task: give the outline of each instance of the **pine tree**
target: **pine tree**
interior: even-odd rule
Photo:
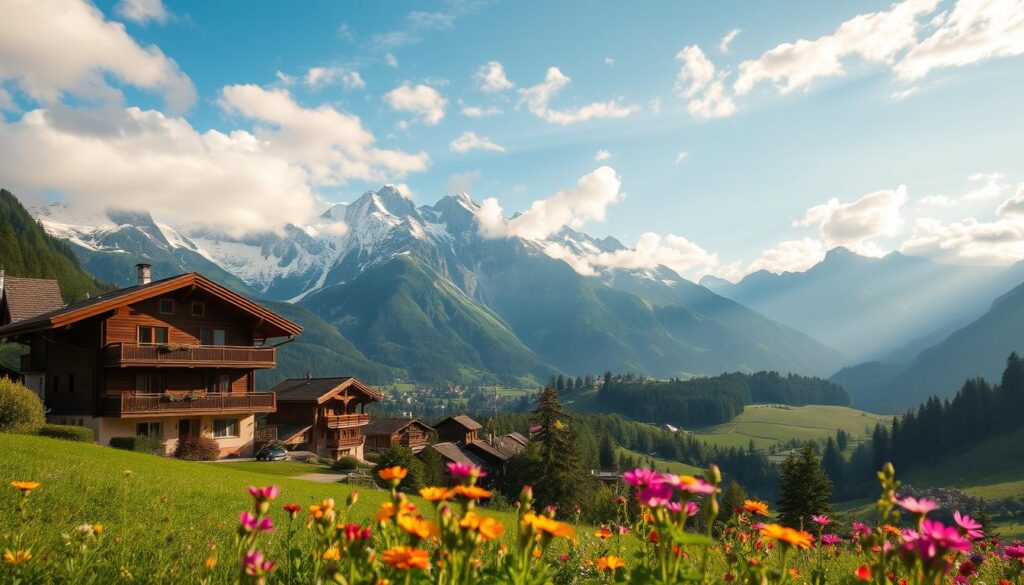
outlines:
[[[566,388],[565,383],[565,379],[563,375],[559,374],[556,380],[556,384],[555,388],[559,394],[564,393]]]
[[[799,528],[810,525],[810,515],[831,513],[832,508],[829,502],[832,492],[832,483],[821,467],[819,459],[812,446],[808,444],[800,452],[791,454],[781,467],[779,478],[778,510],[780,522],[790,527]]]
[[[838,449],[842,452],[846,452],[849,442],[849,435],[846,431],[842,429],[838,429],[836,435],[836,441]]]
[[[588,478],[581,465],[570,417],[559,402],[558,392],[547,387],[538,394],[538,404],[531,417],[531,424],[541,427],[534,437],[539,446],[539,473],[534,484],[535,493],[538,501],[542,506],[554,505],[565,514],[570,514],[575,505],[580,505],[581,496]]]
[[[822,459],[822,467],[834,486],[839,490],[844,484],[843,479],[843,468],[844,462],[836,442],[830,437],[827,442],[825,450]]]
[[[734,516],[736,508],[741,508],[748,496],[744,488],[735,480],[731,480],[723,493],[719,511],[718,521],[724,525]]]
[[[605,434],[602,440],[599,453],[599,463],[602,470],[617,470],[619,461],[617,450],[614,440],[609,434]]]
[[[575,391],[575,380],[570,376],[566,378],[565,387],[565,392],[569,394]]]

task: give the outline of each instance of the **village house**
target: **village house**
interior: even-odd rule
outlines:
[[[507,464],[511,458],[525,450],[529,442],[525,436],[515,432],[497,437],[492,435],[485,439],[478,438],[479,431],[483,428],[481,424],[466,415],[456,415],[445,419],[434,425],[440,442],[430,446],[447,463],[465,463],[479,466],[486,471],[490,480],[504,475]]]
[[[479,430],[482,429],[482,425],[476,421],[465,415],[455,415],[442,420],[433,426],[437,433],[439,442],[450,442],[459,445],[465,445],[473,441],[477,440]]]
[[[435,430],[417,419],[409,418],[382,418],[380,419],[372,419],[363,429],[363,433],[366,439],[365,448],[366,452],[375,452],[384,450],[396,444],[410,448],[414,452],[418,452],[428,446],[431,433]]]
[[[277,396],[277,410],[265,416],[266,425],[258,431],[261,442],[279,440],[290,450],[310,451],[322,457],[333,459],[348,456],[363,459],[365,438],[363,432],[370,420],[365,410],[365,406],[383,399],[382,394],[353,377],[338,377],[316,378],[309,376],[302,378],[284,380],[270,390]]]
[[[137,265],[137,284],[63,307],[56,281],[44,279],[5,278],[0,291],[0,339],[29,346],[29,353],[21,357],[20,372],[26,385],[40,395],[46,407],[48,422],[92,427],[100,444],[107,445],[112,437],[146,435],[161,438],[166,453],[172,453],[180,439],[201,434],[214,437],[223,456],[251,456],[254,444],[254,415],[276,410],[275,393],[255,391],[255,371],[276,366],[276,350],[271,340],[298,336],[302,327],[194,272],[151,282],[149,264]]]

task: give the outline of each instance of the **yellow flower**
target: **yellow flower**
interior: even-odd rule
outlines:
[[[396,466],[382,469],[378,472],[379,477],[385,481],[396,480],[402,480],[407,476],[408,470],[399,466]]]
[[[391,502],[386,502],[381,505],[380,509],[376,515],[375,520],[379,522],[389,519],[395,515],[395,505]]]
[[[333,519],[334,513],[334,508],[335,504],[333,499],[326,499],[319,504],[311,505],[309,508],[309,512],[312,517],[319,520],[325,517],[329,519]]]
[[[545,533],[552,536],[565,538],[573,536],[573,531],[572,527],[565,523],[559,522],[545,516],[529,513],[523,516],[523,522],[531,525],[536,531]]]
[[[7,550],[3,553],[3,560],[4,564],[15,565],[29,561],[32,557],[30,548],[25,550],[19,550],[15,551]]]
[[[432,502],[436,502],[449,500],[453,496],[455,492],[446,488],[440,487],[425,487],[420,490],[420,495],[425,499]]]
[[[455,493],[468,499],[479,499],[491,497],[492,492],[474,485],[475,486],[468,486],[460,485],[453,488]]]
[[[600,571],[609,571],[613,572],[620,568],[625,568],[626,564],[621,558],[610,554],[609,556],[601,557],[596,560],[595,566]]]
[[[478,531],[485,539],[492,540],[499,538],[505,533],[505,527],[497,520],[490,517],[483,517],[480,522],[478,529]]]
[[[439,536],[439,530],[437,525],[430,521],[421,518],[408,516],[402,516],[398,522],[400,527],[407,532],[414,535],[421,540],[425,540],[433,536]]]
[[[32,481],[12,481],[10,484],[12,488],[19,490],[24,493],[30,492],[40,487],[40,483]]]
[[[752,500],[744,500],[743,507],[744,510],[753,514],[764,516],[768,516],[768,505],[763,502]]]
[[[213,556],[209,556],[204,562],[205,568],[210,571],[214,570],[217,564],[217,557]]]
[[[322,555],[322,560],[334,560],[336,561],[340,559],[340,551],[338,547],[332,546],[324,551]]]
[[[814,539],[812,535],[806,532],[797,530],[776,524],[768,524],[761,529],[760,534],[764,537],[788,544],[797,548],[809,548]]]
[[[104,526],[101,524],[97,523],[92,526],[93,531],[97,534],[101,534],[104,530]]]
[[[382,558],[385,563],[396,568],[405,570],[416,568],[426,570],[429,566],[429,555],[426,551],[406,546],[401,546],[385,550],[382,554]]]
[[[595,531],[594,536],[601,540],[606,540],[612,536],[612,531],[606,527],[602,527]]]

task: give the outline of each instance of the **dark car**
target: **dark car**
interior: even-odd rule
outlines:
[[[288,453],[284,448],[271,446],[261,449],[256,455],[256,459],[259,461],[284,461],[289,459]]]

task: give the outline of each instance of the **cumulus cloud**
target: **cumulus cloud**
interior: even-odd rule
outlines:
[[[802,239],[783,241],[768,249],[763,251],[758,258],[748,266],[747,273],[763,270],[775,273],[805,271],[824,259],[827,249],[826,245],[821,240],[807,237]]]
[[[879,191],[867,194],[852,203],[841,203],[836,197],[824,204],[815,206],[807,210],[803,218],[794,222],[794,226],[817,226],[827,247],[843,246],[863,255],[879,256],[883,253],[871,239],[882,236],[896,236],[903,222],[902,209],[907,201],[907,186],[901,185],[895,189]]]
[[[408,82],[404,83],[384,95],[384,101],[396,111],[413,113],[424,124],[432,126],[437,124],[444,118],[447,101],[437,90],[427,85],[421,84],[414,86]]]
[[[675,164],[678,165],[686,161],[689,157],[689,153],[686,151],[682,151],[677,154],[675,160]]]
[[[676,79],[676,89],[680,96],[687,100],[687,110],[695,117],[705,119],[730,116],[736,112],[736,107],[723,82],[728,72],[717,72],[714,65],[699,46],[691,45],[678,52],[675,59],[682,63]]]
[[[720,41],[718,47],[720,52],[725,53],[729,53],[729,47],[732,42],[742,31],[741,29],[735,28],[729,31]]]
[[[505,148],[486,137],[482,137],[471,131],[464,131],[462,134],[450,143],[449,147],[451,151],[459,153],[466,153],[475,150],[481,150],[497,152],[506,152]]]
[[[615,62],[614,58],[609,57],[605,57],[604,62],[605,64],[610,66],[614,66]]]
[[[813,40],[802,39],[777,45],[757,58],[741,63],[738,76],[733,86],[735,92],[740,95],[746,94],[761,81],[773,82],[781,94],[805,87],[818,78],[845,75],[843,60],[854,55],[870,62],[893,64],[898,53],[917,44],[918,18],[935,10],[938,0],[904,0],[893,5],[887,10],[858,15],[844,22],[832,33]]]
[[[1006,181],[1004,175],[1000,173],[977,173],[968,177],[968,182],[973,185],[970,191],[963,195],[962,200],[969,202],[990,200],[1004,196],[1010,187]]]
[[[551,108],[549,104],[554,97],[570,84],[571,79],[560,71],[558,67],[550,67],[547,71],[544,82],[536,85],[518,90],[520,97],[520,103],[525,105],[529,111],[537,117],[550,123],[566,125],[587,121],[592,119],[625,118],[634,112],[633,108],[621,105],[616,99],[604,102],[595,102],[575,108],[569,108],[560,110]]]
[[[944,195],[929,195],[918,200],[917,204],[923,206],[946,207],[952,207],[957,205],[957,200],[951,197]]]
[[[161,93],[170,109],[178,111],[191,107],[197,97],[191,79],[181,72],[177,64],[154,46],[142,47],[127,33],[123,24],[106,20],[102,12],[90,3],[83,0],[12,0],[0,21],[0,81],[11,80],[22,91],[34,99],[47,104],[56,103],[63,94],[110,103],[119,103],[122,97],[120,91],[107,82],[112,79],[124,84]]]
[[[550,197],[533,202],[527,210],[506,222],[504,228],[499,230],[502,209],[495,198],[487,198],[480,207],[488,212],[486,229],[482,225],[480,234],[486,237],[518,236],[526,239],[541,240],[567,226],[578,229],[588,222],[605,220],[607,206],[621,199],[621,180],[613,168],[602,166],[579,179],[574,187],[559,191]]]
[[[483,237],[487,239],[496,239],[503,238],[508,236],[508,229],[502,208],[498,200],[493,197],[484,199],[476,213],[476,217],[478,224],[478,233]]]
[[[138,24],[146,24],[150,22],[163,23],[169,19],[169,14],[161,0],[120,0],[115,9],[116,13],[125,19]]]
[[[594,160],[599,162],[607,160],[613,157],[613,154],[607,150],[601,149],[596,152],[594,156]]]
[[[501,109],[495,106],[484,107],[474,106],[465,106],[461,109],[461,113],[465,116],[471,118],[481,118],[495,115],[499,115],[503,113]]]
[[[650,232],[641,235],[633,248],[622,249],[611,252],[603,252],[586,258],[587,262],[592,265],[612,268],[639,269],[654,269],[660,266],[666,266],[679,273],[694,271],[705,274],[711,272],[721,264],[718,257],[684,237],[672,234],[662,235]]]
[[[412,199],[414,192],[407,184],[403,183],[399,183],[397,184],[387,184],[386,186],[394,189],[400,194],[404,197],[408,199]]]
[[[475,75],[478,88],[482,91],[492,93],[504,91],[512,88],[514,85],[506,76],[503,65],[497,61],[491,61],[486,64],[479,67]]]
[[[359,72],[341,67],[330,66],[332,67],[314,67],[309,69],[304,78],[305,83],[312,88],[317,89],[330,85],[339,84],[346,90],[364,89],[366,84]]]

